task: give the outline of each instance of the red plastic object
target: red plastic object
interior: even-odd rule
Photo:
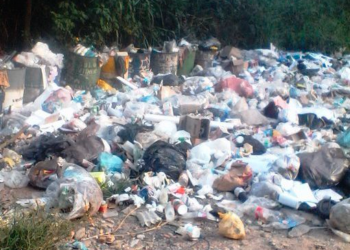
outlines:
[[[230,89],[234,91],[241,96],[246,97],[252,97],[254,93],[254,91],[252,87],[249,83],[249,82],[243,79],[239,78],[238,78],[235,76],[230,76],[223,79],[217,84],[216,91],[220,92],[224,90],[225,89]]]

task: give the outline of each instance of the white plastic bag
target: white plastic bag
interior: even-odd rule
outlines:
[[[4,169],[0,171],[0,175],[1,175],[5,185],[10,188],[23,188],[27,186],[29,182],[29,178],[27,175],[26,171],[21,171],[14,169],[8,171]]]

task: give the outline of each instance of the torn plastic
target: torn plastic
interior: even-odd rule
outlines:
[[[46,196],[52,198],[52,203],[48,206],[59,208],[64,214],[67,219],[72,220],[84,216],[84,214],[94,215],[99,209],[103,200],[103,194],[97,182],[86,170],[79,166],[69,163],[62,162],[62,165],[65,170],[62,177],[61,177],[48,186],[46,192]]]
[[[336,185],[340,182],[346,171],[348,167],[348,161],[343,151],[338,144],[334,143],[329,143],[321,147],[321,149],[316,152],[312,153],[302,153],[297,155],[300,159],[300,170],[299,172],[302,179],[309,183],[311,187],[325,188],[332,187]]]

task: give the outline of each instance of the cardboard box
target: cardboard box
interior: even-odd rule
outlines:
[[[202,118],[189,116],[181,116],[180,119],[179,126],[180,130],[184,130],[191,134],[191,138],[195,138],[203,140],[207,140],[209,136],[210,128],[210,120],[206,118]]]

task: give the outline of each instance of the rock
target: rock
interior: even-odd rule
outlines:
[[[137,235],[136,238],[142,240],[146,239],[145,238],[145,235],[143,234],[139,234],[141,235]]]
[[[288,237],[291,238],[299,237],[303,235],[308,233],[311,229],[309,226],[305,225],[304,226],[303,224],[298,226],[293,228],[293,229],[288,232]]]
[[[130,247],[132,248],[138,244],[139,243],[139,239],[133,239],[130,243]]]
[[[323,225],[323,223],[320,219],[316,218],[314,219],[313,219],[311,223],[312,223],[312,226],[319,227]]]
[[[83,227],[79,229],[75,232],[75,234],[74,238],[77,240],[80,240],[86,236],[86,231],[85,227]]]

